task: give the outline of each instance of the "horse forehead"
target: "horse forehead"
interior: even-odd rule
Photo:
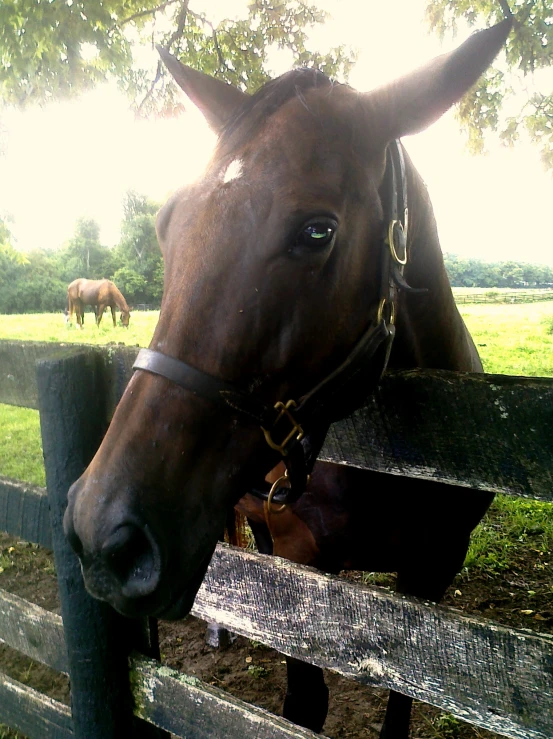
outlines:
[[[227,141],[220,144],[203,179],[184,191],[171,207],[173,212],[176,204],[179,216],[171,225],[181,232],[192,228],[211,233],[216,230],[214,222],[207,227],[205,221],[216,213],[224,216],[225,225],[240,213],[240,223],[245,230],[255,221],[262,221],[276,203],[280,203],[279,209],[293,207],[307,209],[319,201],[328,207],[341,202],[348,192],[355,190],[359,179],[367,176],[360,157],[360,147],[354,145],[359,136],[357,119],[357,93],[343,86],[333,88],[310,90],[289,100],[265,119],[252,137],[247,135],[247,124]]]
[[[229,148],[223,147],[222,152],[225,163],[222,177],[226,182],[240,177],[249,178],[261,173],[265,178],[271,174],[302,173],[307,177],[322,168],[331,172],[346,169],[354,157],[351,138],[356,136],[358,107],[356,93],[344,86],[312,89],[293,97],[266,118],[252,136],[248,136],[248,125],[247,120],[234,139],[238,146]]]

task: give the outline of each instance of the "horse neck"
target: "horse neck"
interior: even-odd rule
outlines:
[[[457,309],[445,267],[432,207],[426,187],[411,162],[407,158],[408,200],[409,204],[408,263],[405,268],[404,276],[411,287],[427,288],[428,292],[420,294],[409,294],[402,290],[398,303],[396,334],[390,359],[390,367],[400,369],[417,368],[428,368],[480,372],[482,367],[476,348]]]
[[[124,297],[117,287],[114,286],[112,291],[113,295],[117,308],[121,311],[129,311],[129,308]]]

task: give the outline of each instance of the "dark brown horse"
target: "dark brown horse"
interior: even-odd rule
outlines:
[[[94,307],[96,323],[99,327],[104,312],[107,307],[111,308],[113,326],[116,327],[116,307],[121,311],[121,324],[128,328],[130,317],[130,309],[124,297],[114,283],[108,279],[96,280],[90,280],[83,278],[78,278],[68,285],[68,321],[70,323],[75,312],[78,327],[82,328],[84,320],[84,306],[89,305]]]
[[[88,591],[130,616],[184,617],[191,607],[229,513],[235,505],[250,518],[260,548],[331,571],[346,567],[398,571],[398,590],[438,601],[463,562],[470,533],[492,500],[484,493],[445,491],[442,485],[393,478],[336,465],[316,464],[307,491],[300,495],[329,423],[362,403],[388,362],[388,367],[482,371],[478,355],[455,305],[445,271],[430,201],[422,181],[396,139],[427,127],[466,92],[502,47],[511,25],[507,22],[472,36],[462,47],[388,86],[363,95],[312,70],[296,70],[268,84],[252,97],[184,66],[164,52],[170,72],[219,134],[219,143],[204,178],[176,194],[159,213],[157,227],[165,262],[165,283],[161,315],[149,350],[143,350],[103,443],[90,466],[70,490],[64,528],[81,561]],[[289,659],[289,685],[283,714],[318,731],[325,719],[328,694],[319,669]],[[244,492],[264,489],[264,478],[283,457],[293,484],[283,512],[265,517],[262,501]],[[381,736],[404,739],[408,733],[411,698],[392,692]]]

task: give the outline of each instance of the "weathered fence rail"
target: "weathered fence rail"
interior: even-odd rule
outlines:
[[[272,646],[282,652],[331,669],[363,683],[394,688],[498,733],[522,739],[545,739],[553,735],[553,638],[526,631],[509,629],[447,609],[345,581],[284,561],[219,545],[194,606],[195,615]],[[409,372],[388,375],[369,405],[332,429],[322,454],[327,459],[375,470],[552,501],[551,442],[553,435],[553,380],[445,373]],[[93,452],[128,376],[137,350],[116,347],[104,349],[0,342],[0,402],[37,407],[39,392],[28,363],[41,359],[41,404],[48,487],[59,491],[54,499],[54,521],[60,515],[67,486]],[[104,695],[95,706],[79,704],[79,680],[87,682],[89,702],[91,672],[69,664],[94,657],[94,650],[70,634],[80,627],[64,612],[65,636],[60,618],[11,595],[0,592],[0,640],[55,669],[72,672],[73,720],[66,708],[0,676],[0,721],[11,723],[32,736],[115,737],[127,721],[126,735],[153,736],[143,720],[128,731],[130,704],[123,696],[121,714],[109,717],[119,729],[92,729],[96,711],[108,715]],[[289,723],[135,654],[130,661],[135,715],[179,736],[314,737]],[[0,529],[49,545],[44,491],[0,478]],[[93,388],[81,402],[95,406],[96,430],[87,436],[68,412],[83,387]],[[74,555],[66,553],[70,562],[65,586],[71,600],[79,597],[78,567]],[[148,654],[149,643],[144,629],[137,629],[132,641],[125,635],[123,656],[136,646]],[[122,626],[102,612],[99,621],[113,641]],[[128,683],[127,661],[120,656],[116,680]],[[102,654],[98,666],[104,669],[114,655]],[[397,628],[408,631],[410,639],[397,639]],[[54,529],[54,549],[65,546],[56,533]],[[98,616],[87,611],[87,630]],[[55,552],[59,574],[66,567]]]
[[[338,424],[333,425],[321,454],[323,459],[388,473],[427,479],[484,490],[553,501],[553,471],[551,463],[551,440],[553,436],[553,379],[416,370],[387,374],[374,396],[366,406]],[[28,368],[41,359],[69,356],[84,348],[69,344],[33,343],[0,341],[0,402],[38,409],[37,377]],[[138,348],[90,346],[91,360],[90,370],[101,376],[102,403],[105,423],[109,421],[117,400],[129,380]]]
[[[475,303],[479,304],[488,303],[528,303],[548,301],[553,300],[553,290],[549,289],[544,289],[532,291],[518,290],[496,292],[492,289],[488,291],[476,293],[460,293],[454,290],[454,296],[457,304],[466,304]]]

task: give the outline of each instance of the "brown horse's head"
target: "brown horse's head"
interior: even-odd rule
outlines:
[[[121,310],[120,317],[120,321],[123,327],[124,327],[128,328],[130,320],[130,315],[131,309],[129,308],[130,309]]]
[[[493,59],[510,31],[507,22],[471,37],[462,47],[390,85],[363,95],[312,70],[295,70],[272,82],[251,97],[230,86],[185,67],[164,52],[163,57],[172,74],[219,135],[218,146],[203,178],[175,195],[161,210],[156,225],[166,267],[161,317],[149,348],[177,359],[269,405],[303,395],[340,364],[377,314],[381,291],[379,267],[383,225],[381,190],[388,142],[426,127],[461,97]],[[127,615],[152,614],[173,618],[184,616],[191,607],[230,508],[279,461],[278,454],[267,445],[258,421],[201,391],[188,390],[152,372],[137,371],[127,387],[103,443],[87,470],[71,489],[64,528],[81,560],[88,590]]]

